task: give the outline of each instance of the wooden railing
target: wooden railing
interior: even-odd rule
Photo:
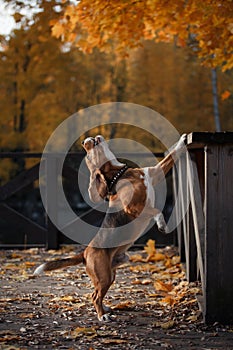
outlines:
[[[183,199],[177,208],[177,215],[185,217],[177,228],[179,249],[182,261],[185,262],[187,278],[190,282],[200,279],[203,292],[201,303],[205,322],[212,323],[216,321],[227,324],[233,324],[233,275],[232,271],[233,261],[233,149],[233,133],[227,132],[225,133],[193,133],[188,135],[188,144],[189,154],[182,158],[174,169],[173,174],[174,195],[177,196],[178,186],[183,192]],[[186,212],[184,203],[189,201],[189,206]]]
[[[56,226],[51,221],[44,209],[40,198],[39,197],[41,211],[40,215],[43,219],[39,223],[34,220],[23,211],[20,212],[16,206],[16,200],[25,201],[23,191],[29,189],[30,194],[37,189],[38,198],[40,195],[38,186],[39,170],[41,163],[42,153],[10,152],[0,153],[0,159],[13,159],[17,161],[30,158],[38,161],[35,165],[21,172],[5,184],[1,184],[0,189],[0,248],[27,248],[35,246],[45,247],[47,249],[55,249],[59,248],[60,244],[75,243],[58,230]],[[66,155],[66,159],[72,160],[76,167],[71,166],[65,161],[62,171],[62,175],[71,187],[71,192],[79,195],[78,178],[78,172],[79,166],[84,157],[84,152],[71,152]],[[102,221],[104,217],[104,213],[94,208],[89,207],[82,201],[83,208],[75,211],[79,217],[91,225],[98,226]],[[49,169],[54,173],[49,175],[55,180],[52,183],[53,189],[49,188],[46,189],[48,195],[56,193],[57,179],[56,169],[59,162],[59,155],[55,154],[43,154],[43,162],[49,162]],[[168,244],[173,243],[173,237],[167,237],[159,233],[154,226],[148,233],[143,241],[137,242],[143,244],[148,237],[154,237],[156,231],[156,236],[157,242]],[[140,157],[155,157],[159,158],[163,157],[163,153],[157,153],[145,155],[147,154],[136,155],[136,158]],[[136,153],[125,153],[118,156],[127,159],[134,159]],[[53,210],[59,210],[56,207],[56,200],[54,200],[55,205]],[[1,227],[3,221],[5,223],[4,228]],[[1,233],[3,229],[3,237],[1,239]],[[154,162],[154,158],[150,161]],[[5,242],[10,240],[10,243]]]
[[[23,171],[6,183],[0,187],[0,218],[7,222],[9,232],[11,226],[14,226],[13,230],[15,239],[12,244],[5,244],[5,242],[1,242],[0,246],[5,248],[10,247],[21,247],[22,243],[17,239],[17,235],[23,234],[27,238],[23,244],[26,247],[35,246],[44,246],[48,249],[57,249],[59,246],[59,235],[62,235],[58,231],[56,227],[52,224],[45,211],[42,215],[44,218],[44,225],[39,224],[24,214],[15,209],[13,205],[9,205],[7,202],[12,196],[18,194],[18,198],[20,198],[20,192],[27,188],[29,186],[31,186],[30,192],[36,189],[33,185],[39,178],[39,173],[40,161],[42,154],[38,153],[12,152],[4,152],[0,154],[0,159],[12,159],[19,160],[20,158],[25,159],[38,159],[38,163],[30,168]],[[78,172],[69,166],[65,165],[63,171],[63,176],[74,182],[77,182]],[[81,153],[69,153],[68,158],[74,158],[79,165],[84,155]],[[49,161],[51,158],[51,154],[47,160],[45,155],[43,155],[45,161]],[[12,201],[15,205],[16,199]],[[86,212],[81,215],[85,216]],[[23,197],[20,201],[24,201]]]

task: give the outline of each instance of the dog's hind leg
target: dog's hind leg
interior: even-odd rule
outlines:
[[[105,250],[92,248],[86,258],[86,271],[91,279],[95,289],[92,295],[92,299],[94,306],[96,310],[99,321],[103,321],[107,322],[112,320],[109,314],[107,309],[103,306],[103,300],[107,292],[114,280],[114,277],[108,253]]]
[[[111,318],[109,313],[108,313],[110,310],[111,309],[103,305],[103,299],[107,292],[111,284],[107,286],[102,286],[95,289],[94,293],[92,295],[92,299],[94,306],[96,310],[99,321],[104,322],[102,321],[107,322],[111,321]]]

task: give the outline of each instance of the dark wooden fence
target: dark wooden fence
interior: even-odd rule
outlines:
[[[30,159],[39,160],[36,164],[28,169],[24,170],[5,184],[0,187],[0,248],[27,248],[35,246],[50,249],[57,249],[61,244],[78,243],[69,239],[54,226],[47,215],[43,207],[40,195],[38,183],[40,162],[42,153],[28,153],[18,152],[16,153],[0,153],[0,159],[10,159],[16,161]],[[79,166],[85,154],[76,152],[67,154],[63,169],[62,175],[65,180],[65,184],[67,188],[67,197],[71,197],[71,207],[80,218],[92,225],[99,226],[103,220],[104,214],[96,209],[90,208],[81,197],[78,185],[78,176]],[[165,245],[174,243],[174,235],[165,236],[158,231],[155,225],[146,235],[137,241],[138,244],[144,244],[148,238],[155,238],[159,245]],[[49,170],[54,172],[51,176],[54,178],[53,189],[47,187],[48,195],[52,189],[55,194],[57,180],[56,167],[59,161],[59,155],[43,154],[43,162],[50,162]],[[127,153],[120,155],[126,159],[132,159],[136,155]],[[164,154],[158,153],[153,155],[161,158]],[[140,155],[144,157],[147,155]]]
[[[182,189],[190,203],[188,211],[184,213],[184,206],[182,201],[177,209],[177,215],[181,214],[185,217],[177,229],[179,248],[182,261],[186,263],[186,270],[188,281],[195,281],[200,279],[203,291],[203,297],[201,301],[204,317],[206,323],[220,322],[227,324],[233,324],[233,275],[232,271],[233,261],[233,133],[226,132],[224,133],[193,133],[188,135],[188,147],[190,157],[186,156],[179,161],[177,169],[173,171],[174,192],[177,196],[178,186],[182,185]]]
[[[40,161],[42,154],[38,153],[10,152],[12,153],[0,153],[0,159],[10,159],[16,161],[30,159],[39,159],[36,164],[28,169],[22,171],[8,182],[0,187],[0,220],[1,218],[0,230],[1,234],[0,247],[4,248],[11,247],[22,247],[26,248],[34,246],[43,246],[49,249],[57,249],[60,243],[69,242],[61,233],[57,231],[56,227],[51,223],[44,210],[40,198],[38,182],[39,174]],[[78,171],[66,164],[63,170],[63,176],[69,179],[73,187],[77,183]],[[78,165],[83,158],[83,154],[75,153],[70,153],[68,156],[69,159],[75,159]],[[85,211],[81,212],[82,216],[88,215]],[[43,161],[51,161],[51,156]],[[27,207],[28,201],[30,204],[28,209]],[[56,177],[54,180],[56,184]]]

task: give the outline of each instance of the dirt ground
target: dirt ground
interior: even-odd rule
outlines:
[[[163,349],[216,349],[233,350],[233,326],[222,326],[218,324],[211,326],[204,326],[196,297],[202,291],[197,283],[188,284],[178,258],[172,248],[160,249],[150,255],[150,246],[146,252],[140,251],[133,251],[129,253],[131,261],[118,269],[116,281],[108,293],[105,303],[113,308],[111,323],[100,323],[97,318],[91,302],[92,287],[83,265],[53,272],[34,278],[32,276],[34,268],[44,261],[72,255],[77,252],[78,248],[69,246],[57,251],[46,251],[38,248],[28,250],[0,251],[1,267],[0,272],[1,278],[0,301],[0,349],[70,349],[94,350],[101,349]]]

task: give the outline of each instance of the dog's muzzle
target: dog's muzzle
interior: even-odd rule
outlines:
[[[98,142],[95,138],[91,137],[88,138],[82,141],[82,145],[86,145],[84,144],[90,141],[94,142],[93,143],[94,148],[98,143]]]

